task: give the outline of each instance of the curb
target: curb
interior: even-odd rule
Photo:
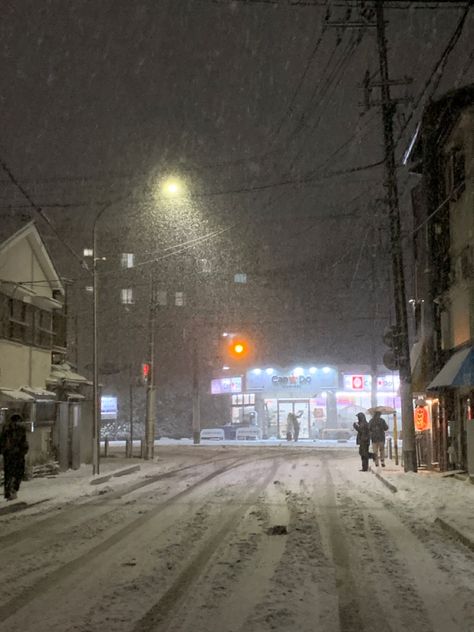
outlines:
[[[393,493],[399,492],[398,491],[397,487],[388,481],[380,474],[374,470],[370,466],[370,471]]]
[[[435,524],[437,524],[450,535],[459,541],[472,551],[474,551],[474,540],[468,537],[461,532],[443,519],[438,516],[435,519]]]
[[[92,485],[98,485],[109,481],[113,477],[118,477],[127,475],[135,472],[140,471],[141,467],[140,465],[134,465],[119,471],[110,473],[110,474],[91,480],[90,483]]]

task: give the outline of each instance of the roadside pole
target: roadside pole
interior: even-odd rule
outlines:
[[[385,182],[389,211],[389,221],[390,231],[395,310],[397,327],[399,338],[399,359],[400,391],[402,414],[403,447],[404,467],[405,471],[417,472],[411,378],[411,374],[404,272],[401,239],[401,228],[393,130],[393,117],[395,110],[395,101],[391,100],[390,85],[397,83],[389,80],[383,0],[376,0],[375,5],[380,77],[379,85],[381,92],[382,117],[385,151]]]
[[[146,389],[146,411],[145,434],[145,453],[144,458],[150,461],[154,456],[154,448],[156,417],[156,398],[155,375],[155,364],[154,360],[155,350],[155,340],[156,310],[154,269],[152,266],[150,282],[149,326],[148,362],[149,368]]]
[[[200,444],[200,427],[201,423],[200,416],[200,375],[198,342],[195,334],[193,337],[193,373],[192,396],[192,421],[193,441],[194,445]]]

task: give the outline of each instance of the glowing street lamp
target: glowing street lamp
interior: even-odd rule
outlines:
[[[169,178],[163,182],[161,189],[163,193],[168,197],[175,197],[179,195],[183,192],[183,184],[178,179],[174,178]]]

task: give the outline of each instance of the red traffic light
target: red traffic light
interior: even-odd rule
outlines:
[[[250,353],[251,347],[249,343],[246,339],[242,338],[233,338],[229,343],[227,347],[227,353],[230,358],[234,360],[241,360],[247,359]]]
[[[150,371],[151,367],[150,368],[150,363],[143,363],[142,366],[142,377],[145,381],[149,379],[150,375]]]

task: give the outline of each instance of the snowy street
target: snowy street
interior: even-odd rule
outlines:
[[[22,511],[0,514],[1,583],[0,624],[1,632],[120,632],[168,631],[173,632],[219,632],[312,631],[467,632],[474,629],[474,553],[440,527],[435,520],[442,513],[453,515],[463,506],[465,520],[474,505],[474,485],[430,474],[400,474],[389,463],[383,475],[399,488],[395,494],[372,473],[360,472],[360,461],[354,449],[290,447],[161,446],[155,463],[141,463],[141,471],[98,485],[90,485],[91,476],[72,472],[50,479],[40,479],[24,483],[18,500],[29,503]],[[112,457],[103,463],[103,471],[117,467]]]

